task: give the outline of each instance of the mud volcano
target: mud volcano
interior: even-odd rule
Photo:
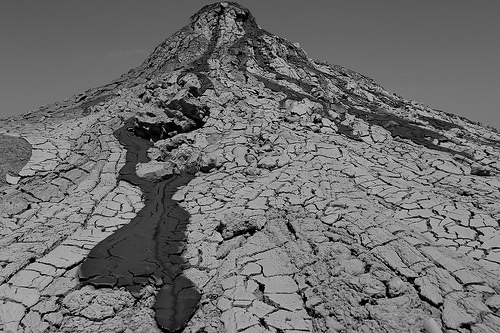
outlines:
[[[138,162],[148,162],[146,152],[151,145],[149,141],[135,136],[133,132],[133,121],[129,120],[125,125],[114,133],[118,141],[127,148],[126,164],[120,171],[119,179],[140,187],[145,196],[145,206],[130,223],[124,226],[93,248],[81,267],[80,278],[85,283],[100,287],[125,287],[132,292],[138,293],[143,286],[151,284],[161,287],[154,306],[158,325],[168,331],[178,331],[194,313],[200,299],[200,295],[192,282],[182,275],[184,260],[181,256],[184,244],[186,226],[189,219],[188,213],[171,198],[179,186],[187,184],[194,176],[186,174],[175,175],[169,179],[156,183],[146,181],[136,176],[135,167]]]

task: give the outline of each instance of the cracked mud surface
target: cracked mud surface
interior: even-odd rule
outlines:
[[[26,139],[34,153],[18,173],[18,182],[2,186],[0,229],[0,330],[7,332],[162,332],[183,325],[182,332],[475,332],[500,332],[500,160],[499,132],[397,96],[366,77],[344,68],[310,59],[300,47],[261,29],[247,10],[233,2],[208,5],[191,18],[191,23],[159,45],[144,63],[112,83],[14,119],[0,121],[0,133]],[[88,264],[95,258],[119,262],[115,255],[105,256],[107,239],[117,239],[147,215],[150,200],[159,206],[151,215],[162,215],[174,201],[183,211],[182,244],[150,237],[154,224],[139,228],[148,241],[131,254],[152,259],[139,266],[142,259],[136,260],[130,271],[120,263],[110,278],[97,266]],[[201,296],[189,321],[165,326],[155,310],[172,305],[177,298],[164,296],[170,273],[181,271]],[[122,126],[133,127],[134,142],[141,142],[140,158],[133,170],[127,141],[113,135]],[[171,271],[161,268],[166,264],[154,254],[154,244],[174,251],[181,264]],[[187,173],[195,176],[182,185],[175,183],[165,194],[164,187],[170,177]]]

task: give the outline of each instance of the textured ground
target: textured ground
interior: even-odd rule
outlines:
[[[143,64],[111,84],[9,121],[0,119],[0,133],[24,139],[32,146],[31,159],[18,171],[19,181],[1,185],[0,250],[0,330],[11,332],[161,332],[155,319],[155,304],[162,285],[148,272],[135,281],[137,288],[110,286],[96,289],[80,269],[91,249],[140,215],[148,200],[140,186],[118,176],[125,163],[127,150],[113,133],[134,116],[134,135],[155,141],[147,153],[150,160],[137,164],[136,175],[149,183],[160,182],[174,174],[188,172],[196,176],[171,196],[191,216],[179,244],[182,274],[195,284],[201,299],[183,332],[500,332],[500,134],[496,131],[392,94],[365,77],[343,68],[309,59],[299,47],[259,29],[249,13],[235,4],[217,4],[205,8],[192,18],[191,24],[163,42]],[[109,259],[121,255],[112,250]]]

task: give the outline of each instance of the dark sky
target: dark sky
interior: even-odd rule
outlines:
[[[347,67],[370,77],[387,89],[405,97],[441,110],[466,116],[470,119],[500,128],[500,108],[497,103],[500,96],[500,46],[498,34],[500,30],[500,2],[496,0],[465,1],[447,0],[432,1],[386,0],[291,1],[279,0],[243,0],[239,2],[251,10],[261,27],[293,42],[299,42],[310,57]],[[163,40],[188,23],[189,17],[203,6],[215,1],[105,0],[4,0],[0,13],[0,117],[22,113],[111,81],[138,64]]]

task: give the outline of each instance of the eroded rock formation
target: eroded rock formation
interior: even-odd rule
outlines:
[[[145,62],[110,84],[12,119],[0,120],[0,140],[21,144],[6,164],[13,165],[1,186],[0,251],[0,330],[7,332],[289,332],[500,332],[500,134],[496,130],[397,96],[364,76],[341,67],[310,59],[301,48],[260,28],[249,11],[236,3],[223,2],[203,7],[186,26],[159,45]]]

